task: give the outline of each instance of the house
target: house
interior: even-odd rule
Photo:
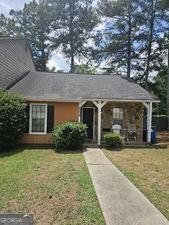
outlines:
[[[112,130],[121,134],[126,142],[143,143],[143,120],[144,106],[147,110],[147,142],[151,142],[152,103],[158,101],[150,93],[137,84],[118,75],[93,75],[81,74],[59,73],[36,72],[32,64],[31,53],[27,45],[25,40],[19,39],[0,39],[0,49],[3,41],[14,43],[10,45],[6,44],[6,51],[3,52],[4,58],[1,54],[0,63],[3,68],[0,72],[0,86],[14,92],[18,93],[24,97],[28,104],[29,123],[27,133],[24,134],[20,141],[22,143],[27,143],[48,144],[52,142],[52,137],[51,133],[53,126],[59,123],[70,120],[81,121],[88,126],[87,134],[89,139],[95,141],[100,145],[104,133]],[[14,77],[10,69],[8,74],[8,67],[11,62],[12,68],[16,71]],[[10,53],[6,56],[6,52]],[[3,71],[5,71],[5,76]]]
[[[35,70],[34,64],[33,63],[31,54],[31,50],[27,41],[23,39],[19,38],[15,38],[5,37],[1,36],[3,37],[0,37],[0,89],[8,89],[18,81],[30,72]]]

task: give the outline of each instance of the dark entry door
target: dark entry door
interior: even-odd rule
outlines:
[[[88,129],[87,127],[87,138],[89,139],[93,139],[93,124],[94,120],[93,122],[94,115],[93,117],[94,113],[94,108],[83,108],[83,123],[87,125]]]

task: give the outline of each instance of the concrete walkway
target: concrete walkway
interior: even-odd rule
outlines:
[[[129,180],[109,161],[101,150],[97,148],[87,148],[84,152],[84,156],[91,176],[98,199],[107,225],[169,225],[169,221],[152,205],[149,201]]]

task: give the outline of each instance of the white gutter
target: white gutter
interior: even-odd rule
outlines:
[[[130,102],[145,103],[150,103],[150,102],[154,103],[158,103],[161,101],[159,100],[138,100],[132,99],[134,100],[130,99],[123,100],[121,99],[78,99],[80,100],[76,99],[49,99],[51,98],[47,99],[39,99],[25,98],[26,101],[33,102],[72,102],[81,103],[83,101],[100,101],[115,102]]]
[[[150,102],[154,103],[158,103],[161,101],[159,100],[142,100],[128,99],[124,100],[120,99],[83,99],[80,101],[100,101],[115,102],[134,102],[145,103]]]

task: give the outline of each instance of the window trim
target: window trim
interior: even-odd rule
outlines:
[[[124,119],[124,109],[121,107],[113,107],[113,111],[115,109],[119,109],[119,115],[118,113],[119,117],[118,120],[125,120]],[[120,116],[121,112],[120,114],[120,110],[122,110],[123,118],[121,119]],[[113,119],[116,119],[118,118],[114,118],[114,115],[113,115]],[[114,112],[112,112],[113,114],[114,114]]]
[[[29,120],[29,134],[44,135],[48,134],[47,133],[47,104],[45,103],[30,103],[30,110],[29,115],[30,113]],[[38,105],[45,106],[45,123],[44,132],[32,132],[32,106],[34,105]]]
[[[113,118],[112,122],[112,126],[116,124],[120,125],[121,126],[121,130],[125,129],[124,128],[124,108],[122,107],[113,107],[112,114],[112,118]],[[113,111],[115,109],[119,109],[119,114],[118,114],[119,116],[118,120],[117,118],[114,118]],[[122,114],[123,118],[120,118],[121,112],[120,114],[120,110],[122,110]],[[113,122],[116,121],[116,123]]]

